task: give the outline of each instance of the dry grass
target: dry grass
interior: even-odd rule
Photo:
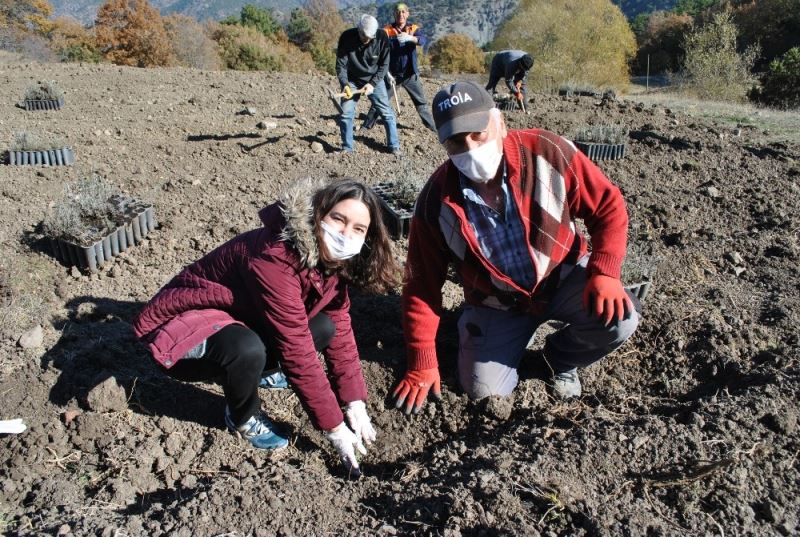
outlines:
[[[647,92],[640,86],[631,86],[631,92],[625,97],[631,100],[641,102],[647,105],[657,105],[669,108],[674,111],[684,113],[690,116],[715,120],[730,124],[731,127],[744,126],[754,127],[761,131],[767,131],[766,135],[768,140],[775,141],[789,141],[795,143],[800,143],[800,110],[785,111],[745,104],[703,100],[683,95],[664,89]]]

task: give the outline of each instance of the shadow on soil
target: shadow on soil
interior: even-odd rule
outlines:
[[[128,404],[132,410],[150,416],[167,416],[184,421],[192,421],[208,427],[219,427],[224,405],[223,397],[191,384],[177,381],[164,374],[135,336],[131,326],[132,319],[144,304],[81,295],[66,303],[67,317],[53,320],[54,327],[62,332],[61,338],[41,359],[43,369],[53,367],[61,371],[57,381],[50,391],[50,401],[63,407],[73,399],[85,407],[89,391],[113,376],[128,394]]]

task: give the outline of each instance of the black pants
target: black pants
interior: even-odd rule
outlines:
[[[168,375],[179,380],[193,382],[214,382],[222,386],[231,417],[236,426],[241,425],[257,413],[260,407],[260,399],[258,393],[258,384],[267,364],[267,351],[260,337],[254,331],[244,326],[235,324],[226,326],[207,340],[206,352],[201,359],[182,359],[171,368],[165,370]],[[322,313],[309,320],[309,326],[316,350],[320,351],[329,345],[335,333],[335,326],[328,316]],[[276,356],[270,362],[274,365],[280,358]]]
[[[402,87],[406,89],[425,127],[436,133],[435,125],[430,110],[430,106],[425,97],[424,90],[419,79],[419,75],[413,74],[406,79],[396,78],[396,88]],[[371,128],[377,120],[378,114],[377,110],[374,106],[370,106],[362,128]],[[387,88],[391,87],[387,82]]]

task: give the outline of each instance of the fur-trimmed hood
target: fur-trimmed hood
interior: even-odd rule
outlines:
[[[319,261],[319,245],[313,229],[313,217],[312,198],[315,193],[326,185],[326,181],[321,179],[304,178],[299,180],[280,195],[278,203],[286,224],[281,231],[281,239],[291,242],[299,254],[301,262],[309,268],[316,267]],[[262,214],[262,221],[267,222]]]

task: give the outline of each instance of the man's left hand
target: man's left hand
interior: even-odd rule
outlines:
[[[583,295],[584,308],[592,315],[596,315],[603,320],[604,326],[608,326],[613,320],[620,321],[629,316],[633,309],[633,305],[626,293],[619,279],[599,274],[589,276]]]
[[[368,83],[364,85],[362,89],[363,89],[364,95],[368,96],[372,94],[374,91],[374,87],[370,84]]]

